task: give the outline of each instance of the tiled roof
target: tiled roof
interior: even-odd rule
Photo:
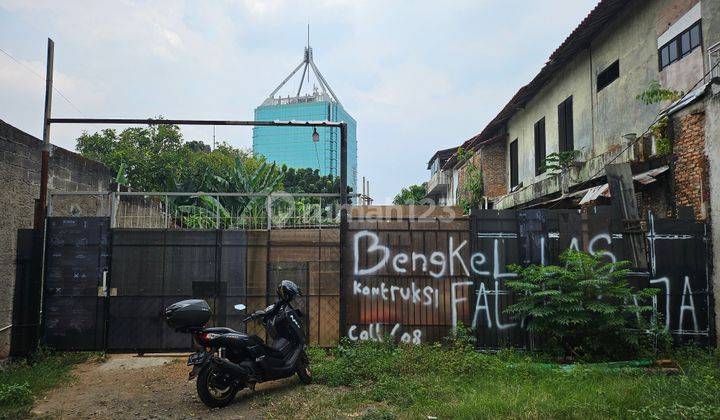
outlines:
[[[492,140],[496,137],[496,130],[507,121],[538,93],[555,75],[558,70],[574,58],[577,53],[587,47],[590,43],[625,6],[633,0],[601,0],[554,52],[550,55],[549,59],[536,76],[526,85],[520,88],[503,108],[486,126],[480,133],[465,141],[461,146],[465,149],[474,149],[479,145]]]

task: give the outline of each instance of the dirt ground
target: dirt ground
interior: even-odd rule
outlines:
[[[37,402],[32,412],[36,416],[46,418],[132,418],[142,419],[163,418],[209,418],[218,419],[263,418],[268,406],[277,397],[287,394],[299,385],[296,377],[258,385],[254,393],[248,390],[241,391],[230,406],[220,409],[207,409],[196,395],[195,381],[186,381],[190,369],[186,365],[187,356],[162,356],[110,355],[103,361],[87,362],[76,367],[73,373],[76,378],[72,383],[54,390]]]

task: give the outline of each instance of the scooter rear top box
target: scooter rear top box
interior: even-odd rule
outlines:
[[[185,300],[172,304],[165,309],[165,320],[169,327],[179,330],[191,328],[201,328],[208,322],[211,316],[211,309],[206,301],[198,299],[193,299],[189,300]]]

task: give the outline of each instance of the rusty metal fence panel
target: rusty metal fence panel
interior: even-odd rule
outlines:
[[[388,335],[399,341],[414,343],[438,340],[445,336],[457,320],[466,320],[471,309],[470,288],[471,281],[460,262],[469,259],[469,232],[467,219],[401,218],[386,220],[350,220],[346,257],[345,299],[346,323],[343,333],[352,340],[381,340]]]
[[[508,264],[557,264],[561,253],[568,248],[601,254],[606,261],[632,260],[629,236],[607,207],[595,207],[584,213],[574,210],[476,210],[468,219],[435,217],[427,218],[379,217],[374,220],[358,217],[350,220],[345,264],[347,275],[344,279],[346,322],[342,334],[352,340],[383,340],[389,334],[391,339],[415,343],[439,340],[461,323],[472,328],[479,348],[527,347],[530,339],[521,322],[506,315],[504,310],[513,303],[513,295],[506,285],[507,280],[517,276],[508,270]],[[631,268],[629,283],[638,289],[650,286],[662,289],[654,304],[667,329],[678,342],[693,341],[700,344],[707,344],[713,334],[711,318],[712,295],[708,265],[708,240],[704,224],[692,220],[658,219],[650,213],[644,234],[649,266]]]

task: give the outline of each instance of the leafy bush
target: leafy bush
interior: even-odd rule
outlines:
[[[26,382],[21,384],[4,384],[0,383],[0,406],[18,405],[19,406],[32,404],[33,398],[29,383]]]
[[[662,118],[650,128],[652,134],[655,140],[656,150],[657,155],[662,156],[670,154],[672,151],[672,143],[670,139],[669,130],[669,120],[667,116]]]
[[[484,192],[483,170],[473,161],[474,153],[466,150],[461,147],[457,150],[458,160],[465,163],[464,168],[464,180],[458,192],[459,198],[458,203],[463,209],[465,213],[469,213],[471,209],[480,207],[483,200]]]
[[[567,249],[560,257],[561,265],[540,266],[534,265],[523,268],[516,265],[509,268],[518,273],[518,278],[507,282],[508,286],[517,293],[516,302],[505,311],[518,320],[523,320],[528,330],[541,340],[541,348],[551,352],[560,352],[565,358],[596,359],[634,357],[640,349],[643,332],[639,324],[643,313],[652,312],[652,306],[644,305],[659,290],[647,289],[636,292],[626,282],[628,262],[605,263],[600,256]]]
[[[636,96],[637,99],[648,105],[665,101],[675,101],[681,98],[685,94],[682,92],[663,88],[657,80],[652,80],[647,89]]]
[[[554,175],[568,172],[570,168],[574,165],[578,157],[580,157],[582,152],[579,150],[567,150],[569,151],[554,152],[547,155],[542,166],[542,170]]]

